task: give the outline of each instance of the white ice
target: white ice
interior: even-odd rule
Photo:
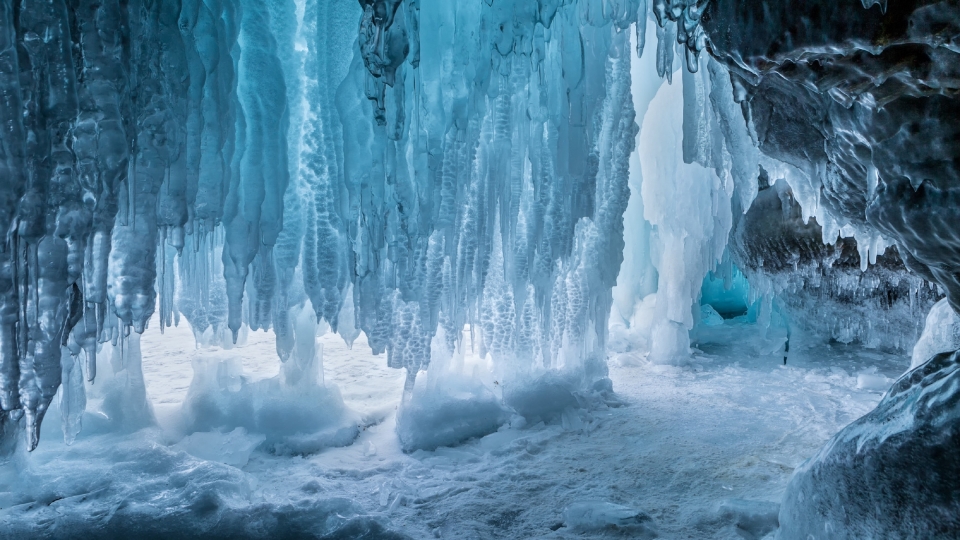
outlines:
[[[960,348],[960,317],[951,307],[947,299],[942,299],[932,308],[926,319],[923,333],[913,349],[911,368],[915,368],[931,359],[934,355],[945,352],[951,352]]]
[[[403,375],[370,354],[362,334],[351,351],[334,334],[321,337],[326,384],[340,386],[346,406],[355,412],[359,433],[353,443],[299,456],[274,454],[264,445],[245,455],[259,434],[238,429],[179,435],[176,420],[191,383],[183,368],[192,362],[236,359],[249,385],[279,375],[271,335],[251,331],[245,344],[229,350],[194,349],[192,332],[184,326],[143,336],[144,374],[159,425],[131,433],[82,431],[72,446],[66,446],[57,423],[44,424],[42,445],[32,454],[21,453],[0,470],[0,529],[11,534],[97,531],[96,527],[136,522],[153,524],[176,518],[198,531],[244,531],[251,536],[266,536],[278,520],[328,532],[348,527],[391,529],[415,538],[564,538],[588,528],[594,537],[648,529],[665,538],[726,538],[770,532],[774,511],[791,471],[843,426],[875,407],[883,389],[862,387],[860,373],[895,378],[905,367],[906,359],[850,346],[796,345],[786,367],[778,354],[760,355],[755,326],[726,320],[711,336],[700,338],[688,367],[658,366],[644,359],[610,358],[610,375],[621,406],[596,405],[591,409],[570,408],[553,421],[531,425],[511,421],[493,433],[456,446],[404,453],[396,431],[396,410],[402,397]],[[484,363],[468,356],[464,362],[482,371]]]

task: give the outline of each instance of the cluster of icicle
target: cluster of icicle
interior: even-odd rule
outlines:
[[[499,361],[578,371],[600,370],[611,295],[622,257],[622,215],[628,199],[627,168],[637,132],[630,92],[629,27],[648,16],[646,0],[513,1],[329,0],[9,0],[0,4],[0,220],[5,228],[0,250],[0,408],[5,429],[22,421],[30,450],[38,443],[39,426],[61,383],[63,359],[82,359],[86,380],[94,380],[98,345],[144,330],[155,313],[165,327],[185,316],[199,337],[235,335],[243,327],[274,330],[282,361],[295,350],[290,308],[306,304],[350,341],[363,330],[375,352],[387,351],[390,365],[415,372],[428,363],[434,337],[442,327],[448,349],[456,346],[466,323],[479,332],[483,348]],[[657,1],[657,16],[698,52],[704,42],[695,24],[701,5]]]

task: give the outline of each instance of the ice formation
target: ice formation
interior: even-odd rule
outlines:
[[[912,352],[911,369],[918,367],[936,355],[942,353],[960,350],[960,317],[950,306],[949,302],[945,299],[936,303],[927,315],[923,331]]]
[[[956,474],[926,476],[936,465],[955,470],[957,312],[960,308],[960,154],[958,150],[960,7],[946,0],[819,2],[744,3],[732,0],[12,0],[0,4],[0,387],[0,449],[37,448],[42,422],[57,395],[64,439],[77,439],[88,397],[101,408],[91,430],[133,431],[157,421],[143,382],[140,337],[155,316],[163,330],[185,318],[199,345],[231,346],[251,331],[273,331],[282,373],[274,379],[246,382],[230,359],[198,365],[186,402],[181,449],[203,457],[209,446],[235,445],[227,461],[242,465],[256,446],[298,455],[353,441],[360,422],[324,378],[318,336],[330,328],[351,344],[363,333],[373,352],[407,373],[397,431],[405,451],[430,450],[494,432],[504,424],[555,422],[574,432],[583,429],[582,409],[616,402],[605,364],[608,347],[659,364],[687,364],[693,346],[726,329],[729,318],[756,324],[758,348],[789,357],[791,338],[802,331],[820,338],[903,352],[914,344],[912,366],[874,411],[836,436],[822,452],[800,468],[779,510],[782,535],[922,535],[956,531]],[[601,500],[569,505],[563,519],[574,530],[645,525],[645,513]],[[758,532],[772,528],[773,508],[733,502],[720,511]],[[917,500],[898,507],[883,493],[907,481]],[[859,388],[885,388],[887,377],[861,372]],[[870,487],[879,495],[870,505],[850,502]],[[870,508],[890,509],[889,518],[869,525]],[[484,364],[465,365],[464,352],[472,348]],[[947,516],[934,523],[924,505]]]
[[[75,437],[84,400],[82,380],[96,378],[97,352],[108,342],[118,347],[116,370],[134,370],[138,338],[156,313],[163,328],[187,318],[200,344],[228,344],[248,329],[274,331],[285,384],[295,386],[313,363],[316,323],[327,324],[351,342],[361,330],[376,353],[386,351],[388,365],[408,371],[408,391],[433,354],[451,358],[459,347],[476,345],[510,386],[556,369],[575,391],[604,378],[608,314],[623,252],[623,214],[629,198],[629,163],[638,130],[631,90],[631,58],[644,50],[648,21],[657,34],[656,71],[671,79],[676,48],[699,85],[684,117],[684,131],[694,133],[706,102],[705,37],[699,25],[703,4],[660,0],[435,3],[412,0],[323,1],[319,0],[20,1],[0,7],[4,179],[0,201],[7,232],[0,255],[0,406],[5,427],[22,424],[30,450],[36,446],[41,421],[61,386],[65,435]],[[303,318],[303,306],[312,306],[313,322]],[[461,337],[465,324],[471,328],[469,345]]]

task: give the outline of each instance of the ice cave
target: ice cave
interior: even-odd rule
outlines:
[[[798,539],[960,539],[960,3],[956,0],[0,0],[0,539]]]

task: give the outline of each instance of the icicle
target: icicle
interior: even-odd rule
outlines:
[[[45,237],[36,248],[36,286],[31,288],[31,298],[28,302],[28,311],[32,311],[33,317],[29,326],[29,339],[32,346],[21,363],[20,398],[25,410],[28,450],[34,450],[39,441],[39,431],[43,418],[61,383],[61,344],[69,307],[67,292],[66,243],[60,239]]]
[[[14,278],[14,264],[9,257],[5,257],[6,253],[0,253],[0,413],[12,411],[19,408],[20,348],[18,343],[17,328],[19,309],[19,303]]]
[[[82,428],[82,415],[86,406],[86,398],[83,377],[79,358],[71,353],[68,348],[64,348],[61,355],[62,375],[63,384],[61,388],[59,405],[61,414],[61,424],[65,442],[69,445],[73,443]]]
[[[0,5],[0,92],[4,97],[0,102],[0,123],[5,129],[4,136],[0,138],[0,416],[19,408],[19,391],[21,343],[17,334],[17,325],[20,318],[20,302],[17,279],[17,260],[20,250],[15,236],[11,233],[15,222],[18,201],[23,195],[26,186],[23,174],[25,159],[22,102],[20,98],[20,74],[16,44],[17,38],[12,3],[6,2]]]
[[[636,23],[636,50],[638,58],[642,57],[646,43],[646,37],[648,10],[647,0],[639,0]]]
[[[235,342],[242,323],[242,297],[249,269],[262,244],[275,246],[282,223],[282,202],[288,178],[286,143],[287,116],[286,91],[276,54],[276,42],[270,31],[271,19],[266,7],[259,1],[244,2],[238,38],[244,42],[238,60],[237,92],[243,116],[242,143],[238,145],[235,161],[240,177],[234,181],[236,188],[228,193],[224,219],[226,237],[223,254],[224,274],[227,284],[228,310],[228,324]]]
[[[388,365],[407,368],[412,382],[435,354],[448,356],[458,349],[465,324],[500,368],[519,354],[529,357],[521,371],[561,368],[585,384],[604,376],[606,325],[623,247],[622,217],[628,198],[628,162],[636,134],[630,76],[629,25],[635,23],[638,55],[645,46],[648,1],[511,3],[507,2],[433,3],[405,0],[280,2],[207,0],[69,2],[55,0],[12,8],[0,7],[0,92],[0,116],[6,131],[0,146],[0,217],[5,233],[0,252],[0,405],[5,413],[23,407],[33,444],[44,412],[62,377],[65,437],[76,436],[81,373],[94,380],[98,343],[119,343],[114,366],[132,376],[124,403],[145,411],[138,351],[139,337],[158,308],[162,329],[184,314],[200,345],[228,345],[244,329],[275,329],[278,353],[292,381],[320,357],[308,354],[305,328],[329,323],[349,344],[364,330],[374,352],[388,352]],[[675,38],[695,53],[701,51],[700,3],[658,0],[653,4],[660,25],[657,64],[661,75],[672,78]]]
[[[673,64],[674,54],[674,37],[676,30],[676,23],[671,21],[667,21],[657,28],[657,38],[658,42],[657,53],[657,72],[660,77],[666,77],[668,82],[672,83]]]

